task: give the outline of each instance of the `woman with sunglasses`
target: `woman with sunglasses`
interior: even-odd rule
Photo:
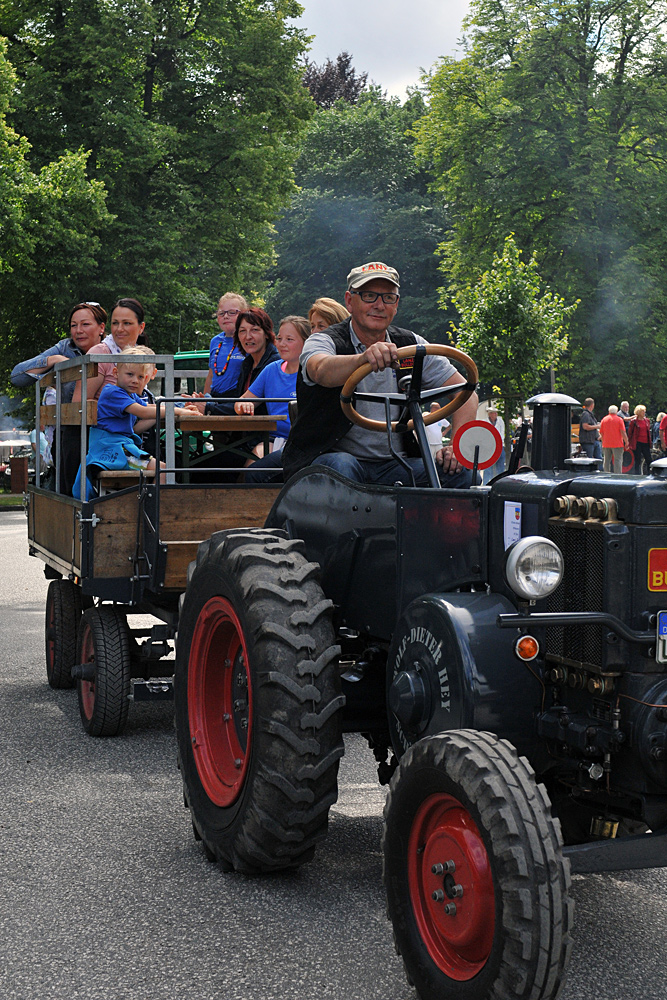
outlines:
[[[217,310],[213,317],[217,319],[221,331],[211,339],[209,368],[203,392],[216,396],[228,395],[230,390],[235,390],[245,355],[240,351],[234,337],[238,313],[248,310],[248,305],[244,297],[234,292],[225,292],[219,301]]]
[[[86,301],[78,303],[71,308],[69,315],[69,325],[70,335],[37,356],[15,366],[10,376],[12,384],[22,388],[30,386],[57,363],[77,357],[99,348],[105,332],[107,313],[99,303]],[[69,495],[79,464],[80,431],[78,427],[63,426],[61,430],[61,443],[54,441],[54,450],[60,457],[60,491]],[[66,382],[61,387],[61,402],[71,402],[78,382]]]

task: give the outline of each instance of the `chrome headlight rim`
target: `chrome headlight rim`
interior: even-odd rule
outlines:
[[[520,599],[528,601],[536,601],[547,597],[555,591],[563,579],[564,567],[564,559],[561,551],[557,544],[544,536],[535,535],[522,538],[515,543],[507,552],[505,571],[506,580],[510,588]],[[519,565],[532,548],[540,547],[550,549],[555,558],[556,566],[555,574],[550,583],[543,585],[538,591],[536,587],[526,587],[519,575]]]

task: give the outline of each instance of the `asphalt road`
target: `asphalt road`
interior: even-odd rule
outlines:
[[[341,795],[331,814],[330,835],[313,862],[295,874],[253,880],[223,873],[208,862],[192,836],[178,776],[171,704],[131,705],[128,729],[120,739],[97,740],[86,737],[80,725],[75,691],[52,691],[46,683],[43,646],[45,582],[40,561],[28,557],[23,513],[0,512],[0,650],[0,702],[3,718],[0,741],[0,1000],[309,1000],[416,1000],[391,945],[391,929],[385,918],[379,849],[383,792],[376,783],[372,757],[360,739],[349,738],[341,772]],[[563,1000],[662,1000],[667,996],[667,871],[660,870],[574,878],[573,892],[576,904],[575,947]]]

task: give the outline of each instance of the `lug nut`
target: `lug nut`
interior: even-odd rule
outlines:
[[[444,867],[441,863],[437,863],[432,866],[431,870],[432,874],[436,875],[440,875],[444,874]]]
[[[458,898],[463,896],[463,888],[461,884],[457,884],[452,887],[451,891],[453,898]]]
[[[439,889],[432,892],[432,899],[436,902],[442,902],[444,899],[444,894],[443,890]]]
[[[456,916],[457,908],[455,903],[452,902],[445,905],[444,910],[445,914],[451,916]]]

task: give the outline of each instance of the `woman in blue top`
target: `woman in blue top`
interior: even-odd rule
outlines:
[[[255,405],[252,400],[258,398],[283,397],[296,398],[296,383],[300,356],[303,346],[311,331],[310,321],[303,316],[288,316],[281,320],[276,341],[281,360],[267,366],[253,382],[252,389],[245,392],[244,397],[235,404],[236,413],[251,414],[255,412]],[[280,477],[282,448],[290,430],[288,402],[265,404],[269,413],[284,415],[287,419],[279,422],[271,453],[253,463],[246,472],[246,482],[266,482]]]

